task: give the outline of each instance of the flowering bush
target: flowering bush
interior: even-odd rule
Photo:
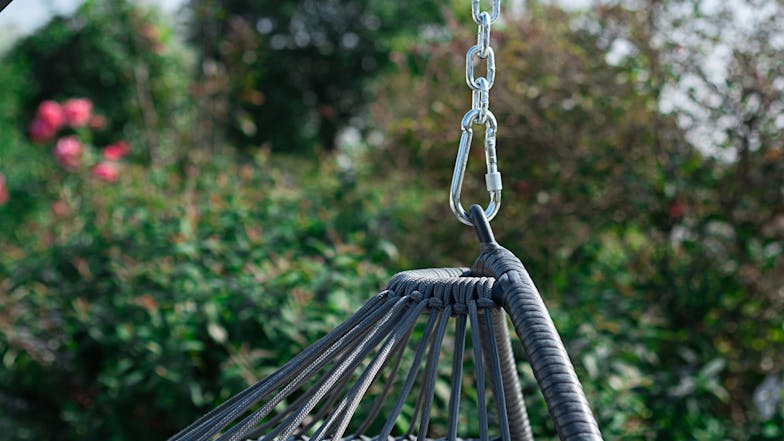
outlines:
[[[182,104],[188,100],[187,93],[189,70],[186,53],[175,40],[177,32],[151,8],[128,0],[102,1],[88,0],[76,2],[82,5],[70,16],[59,15],[32,34],[19,39],[4,53],[2,62],[10,69],[17,67],[21,70],[17,80],[22,85],[2,83],[18,103],[17,115],[28,112],[41,102],[55,97],[74,98],[60,101],[55,111],[62,115],[62,124],[72,127],[106,128],[113,133],[124,132],[126,136],[134,136],[138,130],[163,135],[172,124],[172,118],[162,118],[158,115],[173,115],[176,108],[178,118],[185,114]],[[38,117],[34,127],[28,127],[28,132],[44,142],[50,141],[59,125]],[[85,116],[91,113],[91,107],[102,109],[103,116]],[[114,141],[99,136],[102,142]]]
[[[86,167],[92,169],[92,175],[102,181],[107,182],[116,182],[120,176],[120,160],[127,156],[130,151],[130,145],[125,141],[118,141],[103,148],[99,159],[94,155],[87,153],[82,138],[91,139],[92,131],[101,129],[106,123],[105,118],[101,115],[93,113],[93,104],[88,98],[72,98],[60,103],[48,99],[39,104],[35,117],[29,126],[29,134],[32,141],[39,143],[44,143],[52,140],[63,130],[69,130],[74,133],[59,138],[55,144],[53,155],[59,165],[64,169],[70,172],[77,172]]]
[[[89,99],[83,98],[74,98],[65,101],[62,105],[52,100],[47,100],[40,103],[35,119],[30,124],[29,128],[30,136],[33,141],[41,143],[49,141],[55,136],[60,129],[66,126],[76,129],[84,127],[89,123],[91,129],[101,129],[105,124],[105,119],[99,115],[93,115],[92,110],[93,104]]]
[[[17,231],[25,224],[25,217],[49,208],[53,216],[62,218],[70,213],[78,212],[82,201],[83,187],[91,181],[98,185],[118,182],[124,173],[123,159],[131,153],[130,143],[120,139],[97,150],[92,141],[96,132],[107,125],[106,117],[95,112],[92,101],[86,98],[71,98],[60,103],[53,100],[44,100],[38,105],[27,132],[29,139],[35,143],[43,145],[51,145],[51,157],[42,148],[40,153],[30,154],[30,144],[23,142],[23,133],[15,134],[11,131],[0,131],[0,135],[8,136],[6,143],[10,148],[0,155],[1,163],[15,163],[14,170],[6,170],[8,175],[0,173],[0,206],[14,216],[0,216],[0,230]]]

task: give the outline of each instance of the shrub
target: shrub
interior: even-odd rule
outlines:
[[[39,222],[26,224],[40,239],[36,244],[4,242],[0,259],[0,357],[0,396],[7,410],[0,419],[0,426],[14,439],[150,439],[172,434],[202,413],[281,364],[335,325],[378,289],[390,273],[390,248],[375,239],[372,219],[353,217],[362,211],[363,199],[346,194],[347,187],[337,179],[301,180],[306,175],[283,173],[262,155],[254,164],[234,165],[211,155],[188,163],[182,173],[174,169],[160,177],[139,166],[128,166],[118,184],[86,178],[68,203]]]

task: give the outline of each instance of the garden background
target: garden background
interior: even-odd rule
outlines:
[[[464,54],[476,36],[468,0],[394,2],[378,0],[191,0],[173,17],[136,2],[88,0],[71,15],[55,17],[34,33],[3,43],[0,84],[0,433],[8,440],[164,439],[234,393],[269,373],[350,314],[398,271],[419,267],[468,265],[478,252],[473,232],[452,218],[446,198],[462,115],[471,105],[464,79]],[[504,178],[504,205],[493,226],[499,241],[522,258],[544,296],[607,439],[697,440],[784,438],[784,60],[784,1],[606,0],[578,9],[531,0],[504,5],[503,20],[492,29],[498,69],[490,105],[498,119],[498,161]],[[520,364],[535,434],[546,440],[555,436],[526,362]],[[482,152],[471,152],[464,200],[484,201]]]

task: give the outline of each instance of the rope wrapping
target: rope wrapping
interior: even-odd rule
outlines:
[[[495,277],[495,299],[504,309],[510,317],[517,334],[520,339],[561,440],[602,440],[600,431],[567,353],[538,291],[521,261],[510,252],[496,243],[482,243],[482,251],[472,267],[472,274]]]

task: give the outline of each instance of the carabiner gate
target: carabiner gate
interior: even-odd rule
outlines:
[[[479,118],[482,112],[478,109],[471,109],[466,113],[461,122],[462,130],[459,147],[452,178],[450,190],[450,206],[457,219],[469,226],[473,225],[469,215],[462,205],[460,200],[463,182],[473,135],[473,125],[481,122]],[[485,211],[488,221],[492,220],[500,210],[502,184],[501,175],[497,167],[496,144],[496,137],[497,123],[493,113],[487,110],[485,114],[485,139],[484,143],[487,172],[485,176],[486,187],[490,197],[490,201]]]

